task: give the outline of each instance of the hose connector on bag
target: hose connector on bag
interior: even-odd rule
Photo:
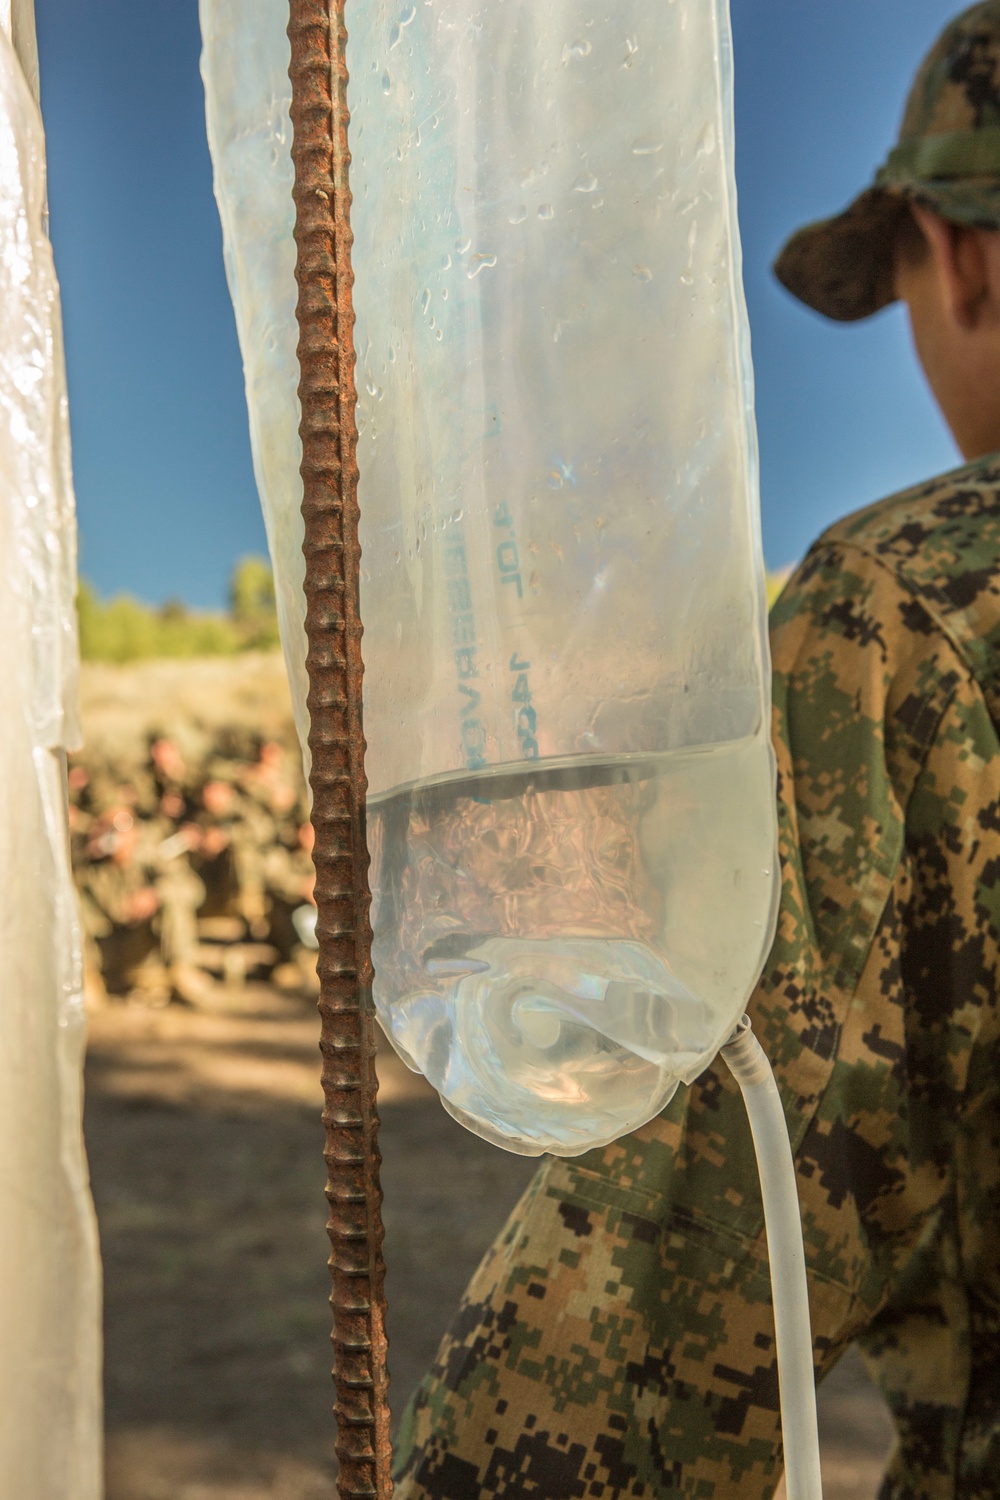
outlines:
[[[744,1015],[720,1053],[741,1089],[748,1115],[761,1182],[773,1304],[787,1500],[822,1500],[815,1384],[806,1270],[795,1169],[783,1107],[768,1058],[754,1035],[749,1017]]]
[[[734,1077],[742,1089],[763,1084],[773,1076],[770,1064],[752,1029],[752,1025],[748,1016],[743,1014],[733,1033],[720,1052]]]

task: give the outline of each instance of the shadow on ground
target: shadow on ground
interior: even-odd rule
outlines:
[[[206,1010],[111,1005],[92,1016],[86,1128],[105,1261],[108,1500],[328,1500],[333,1495],[328,1286],[315,1012],[310,1004],[262,987],[224,993]],[[468,1277],[532,1173],[532,1164],[500,1152],[462,1130],[442,1110],[430,1090],[390,1055],[381,1060],[385,1208],[393,1409],[398,1412],[430,1360]],[[888,1417],[858,1362],[848,1357],[823,1389],[825,1500],[867,1500],[875,1494],[889,1439]]]

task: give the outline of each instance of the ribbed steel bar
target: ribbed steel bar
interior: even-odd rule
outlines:
[[[318,923],[329,1221],[339,1495],[345,1500],[390,1500],[384,1280],[370,949],[368,858],[365,835],[365,795],[358,525],[348,131],[344,0],[289,0],[294,144],[301,419],[302,423],[310,731]]]

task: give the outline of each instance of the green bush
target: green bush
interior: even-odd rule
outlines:
[[[766,573],[767,600],[769,608],[775,603],[785,586],[793,570],[790,565],[776,572],[770,572]]]
[[[178,601],[170,601],[157,609],[124,594],[104,602],[84,579],[80,581],[77,597],[81,658],[120,663],[151,658],[177,658],[232,655],[245,650],[270,650],[279,644],[273,581],[269,564],[262,558],[246,557],[237,562],[230,583],[230,613],[194,612]]]

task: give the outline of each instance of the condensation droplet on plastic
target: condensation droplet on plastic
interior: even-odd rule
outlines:
[[[438,342],[441,342],[443,339],[443,331],[438,327],[435,331],[435,337]]]
[[[563,477],[559,470],[554,469],[549,472],[547,481],[550,489],[557,490],[563,488]]]
[[[625,37],[625,57],[623,63],[623,67],[630,68],[638,50],[638,43],[636,39],[632,34]]]
[[[538,206],[537,214],[538,218],[545,221],[551,220],[554,216],[555,210],[551,204],[545,203]]]
[[[632,154],[640,156],[653,155],[659,153],[663,148],[663,141],[651,136],[639,136],[634,141],[632,147]]]
[[[431,301],[431,293],[429,288],[425,288],[421,296],[420,303],[421,311],[425,314],[428,312]]]
[[[452,268],[453,261],[450,254],[446,253],[441,260],[441,269],[446,271]]]
[[[391,92],[393,83],[392,76],[386,69],[382,76],[381,83],[383,92],[386,96]]]
[[[653,274],[649,267],[639,264],[633,267],[632,273],[636,280],[643,284],[647,284],[653,280]]]
[[[470,259],[466,274],[469,280],[476,278],[483,270],[495,267],[497,263],[497,254],[488,252],[476,252]]]
[[[448,288],[443,288],[440,294],[443,301],[447,301],[449,296]]]
[[[598,188],[598,179],[591,173],[587,171],[578,175],[573,184],[573,191],[586,194],[593,193]]]
[[[390,34],[389,50],[393,50],[400,43],[402,36],[402,30],[414,20],[416,13],[416,6],[411,4],[405,8],[398,21],[393,27]]]
[[[564,64],[572,60],[578,60],[589,56],[592,51],[592,46],[588,39],[582,38],[574,41],[566,46],[563,51],[562,60]]]
[[[456,241],[455,247],[459,255],[464,255],[470,250],[472,242],[470,238],[463,238]]]
[[[516,225],[525,221],[528,215],[527,206],[520,204],[511,209],[508,215],[508,220],[511,225]]]
[[[372,397],[376,397],[377,387],[373,378],[370,375],[365,378],[365,389],[368,395]]]

